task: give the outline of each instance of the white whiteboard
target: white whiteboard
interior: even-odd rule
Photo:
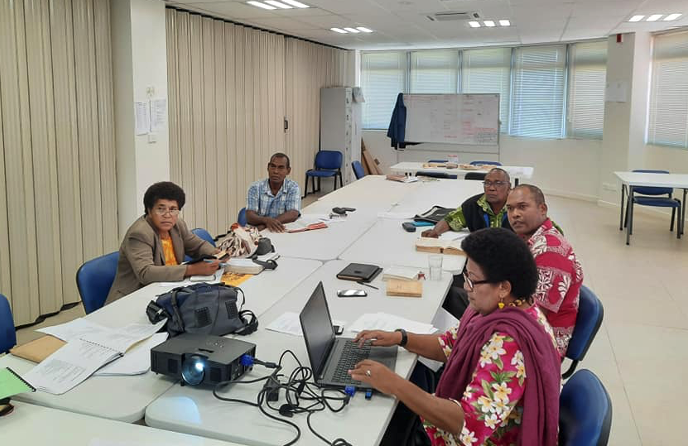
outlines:
[[[407,110],[406,119],[405,142],[426,142],[489,146],[497,146],[499,142],[499,94],[404,94],[403,100]]]

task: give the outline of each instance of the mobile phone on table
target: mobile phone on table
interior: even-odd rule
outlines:
[[[337,296],[342,298],[355,297],[363,297],[367,296],[367,292],[365,290],[355,289],[349,289],[347,290],[338,290],[337,292]]]

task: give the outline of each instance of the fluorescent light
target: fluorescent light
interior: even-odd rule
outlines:
[[[486,27],[493,27],[495,26],[495,22],[491,20],[484,20],[483,22]]]
[[[277,9],[276,7],[257,1],[249,1],[246,3],[263,9],[269,10],[273,10]]]
[[[354,28],[348,27],[343,28],[343,29],[351,33],[359,33],[362,32]]]
[[[308,5],[295,0],[279,0],[283,3],[285,3],[293,6],[297,8],[309,8],[310,6]]]
[[[469,21],[468,23],[470,27],[474,28],[478,28],[481,27],[480,23],[477,21]]]
[[[643,15],[634,15],[627,21],[632,22],[638,22],[642,20],[645,16]]]
[[[359,27],[355,28],[365,33],[372,33],[373,31],[368,28],[359,26]]]
[[[683,15],[679,13],[673,13],[664,18],[663,21],[672,21],[677,19]]]
[[[330,28],[332,32],[333,31],[342,34],[347,34],[348,32],[342,29],[338,28]]]
[[[504,20],[499,20],[500,27],[501,26],[506,27],[511,26],[511,24],[509,20],[502,19]]]
[[[264,0],[265,2],[266,3],[278,7],[276,8],[285,9],[293,9],[293,6],[283,3],[279,1],[273,0]]]
[[[654,15],[650,15],[645,21],[652,22],[659,20],[661,18],[663,14],[652,14]]]

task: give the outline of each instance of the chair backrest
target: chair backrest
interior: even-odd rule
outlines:
[[[427,163],[446,163],[449,161],[445,159],[439,160],[441,159],[432,159],[427,161],[429,162]]]
[[[116,275],[119,256],[119,252],[114,252],[85,262],[79,269],[76,275],[77,287],[83,303],[85,312],[88,314],[99,309],[103,306],[114,281]]]
[[[342,153],[338,151],[322,150],[316,154],[315,163],[315,169],[332,170],[336,170],[341,168],[342,162]]]
[[[365,174],[364,170],[360,161],[353,161],[352,163],[352,167],[354,174],[357,180],[358,179],[362,178],[366,175]]]
[[[247,225],[246,209],[244,206],[239,212],[237,217],[237,221],[239,225],[243,227]]]
[[[464,178],[466,180],[476,180],[483,181],[485,178],[487,174],[479,172],[467,172]]]
[[[499,162],[495,161],[475,160],[470,162],[470,165],[490,165],[501,166],[503,165]]]
[[[608,442],[612,417],[612,402],[604,386],[595,374],[588,370],[579,370],[564,384],[560,397],[559,432],[559,446],[605,446]]]
[[[4,295],[0,294],[0,354],[7,353],[10,349],[16,345],[16,333],[12,313],[7,299]]]
[[[634,187],[633,189],[634,193],[637,193],[643,195],[655,195],[653,196],[662,195],[670,195],[674,192],[672,188],[653,187]],[[664,174],[668,174],[671,172],[664,170],[660,170],[636,169],[631,172],[644,173]]]
[[[604,309],[602,304],[598,297],[587,287],[583,285],[580,289],[579,304],[578,313],[575,327],[567,348],[566,357],[574,362],[566,373],[565,371],[564,377],[570,376],[575,369],[576,364],[584,358],[598,331],[602,323],[604,316]]]
[[[423,171],[418,171],[415,176],[422,176],[435,178],[450,179],[457,179],[457,175],[453,175],[441,172]]]
[[[200,238],[208,242],[214,246],[215,247],[216,246],[215,242],[212,237],[208,231],[202,228],[196,228],[191,231],[193,233]]]

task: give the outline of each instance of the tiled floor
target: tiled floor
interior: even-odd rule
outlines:
[[[581,367],[594,371],[604,383],[613,401],[613,420],[610,444],[628,446],[641,445],[656,446],[686,444],[681,428],[686,411],[681,402],[688,401],[688,387],[684,383],[688,368],[688,295],[684,274],[688,275],[688,239],[678,240],[668,229],[670,220],[636,213],[635,227],[630,246],[625,246],[625,234],[618,230],[618,210],[600,207],[592,203],[549,196],[550,216],[564,229],[583,266],[585,275],[584,283],[598,294],[605,307],[605,321]],[[83,315],[81,305],[44,321],[43,325],[53,325]],[[20,344],[36,337],[33,328],[18,331]],[[310,204],[316,197],[309,195],[303,206]]]

